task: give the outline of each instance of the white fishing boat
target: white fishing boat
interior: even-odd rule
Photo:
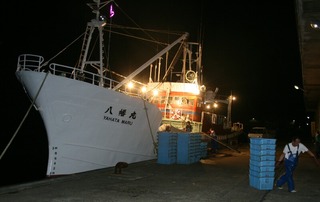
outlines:
[[[128,75],[124,76],[111,71],[105,61],[108,57],[105,49],[104,32],[110,30],[105,28],[111,26],[109,18],[105,18],[100,15],[100,9],[108,7],[110,18],[114,13],[113,6],[117,5],[112,1],[102,2],[95,0],[89,5],[96,17],[89,22],[83,36],[83,43],[78,63],[74,67],[46,61],[42,56],[31,54],[20,55],[18,59],[16,75],[30,99],[33,105],[40,112],[47,134],[49,155],[46,176],[66,175],[115,166],[117,162],[124,162],[131,163],[155,159],[157,155],[157,133],[162,123],[167,124],[183,130],[185,122],[190,120],[194,127],[194,132],[201,132],[201,106],[204,89],[202,85],[201,46],[197,43],[190,43],[186,41],[188,34],[184,33],[166,46],[157,54]],[[96,34],[98,38],[98,57],[91,57],[92,49],[97,49],[91,42]],[[146,82],[133,80],[145,70],[150,71]],[[169,56],[168,51],[175,47],[179,51],[172,57],[174,62],[168,62]],[[127,85],[133,81],[135,89],[128,89]],[[179,54],[183,56],[182,64],[177,58]],[[165,65],[161,66],[161,62],[164,57]],[[138,86],[147,91],[141,91]],[[181,69],[176,68],[181,64]],[[157,90],[159,94],[154,94]]]

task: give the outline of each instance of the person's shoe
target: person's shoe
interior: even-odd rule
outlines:
[[[297,190],[293,190],[289,192],[294,193],[297,192],[295,191]]]
[[[284,188],[282,186],[278,186],[277,189],[282,190]]]

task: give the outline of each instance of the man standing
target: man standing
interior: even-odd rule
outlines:
[[[188,132],[192,132],[193,128],[190,122],[191,121],[187,121],[186,130]]]
[[[217,153],[218,145],[217,140],[216,142],[217,138],[217,135],[216,135],[214,130],[211,128],[210,127],[209,134],[211,138],[211,152],[213,153]]]
[[[301,153],[307,152],[310,156],[314,158],[317,164],[319,165],[319,163],[317,159],[313,153],[303,144],[300,142],[300,138],[296,136],[294,136],[291,143],[286,144],[280,157],[276,164],[277,168],[284,159],[285,172],[276,182],[276,187],[277,185],[278,189],[282,189],[282,186],[286,183],[287,183],[289,192],[296,192],[294,183],[293,178],[293,173],[298,163],[298,158]]]

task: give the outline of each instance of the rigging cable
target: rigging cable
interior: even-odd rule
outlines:
[[[1,160],[3,156],[6,152],[9,147],[16,136],[18,132],[19,132],[22,125],[25,121],[27,117],[30,112],[33,105],[34,105],[37,98],[42,88],[47,77],[50,72],[51,71],[47,71],[47,72],[39,88],[35,97],[32,101],[29,108],[28,109],[25,115],[19,125],[14,134],[1,154],[0,159]],[[50,59],[47,61],[42,64],[44,65],[41,65],[39,69],[40,69],[45,66],[53,59],[59,55],[64,51],[76,41],[85,34],[83,33],[77,38],[63,49]]]
[[[79,36],[73,41],[59,52],[54,56],[43,64],[40,68],[47,65],[48,63],[59,55],[63,52],[69,47],[73,44],[78,40],[80,40],[78,39],[84,35],[84,33],[83,33]]]
[[[45,76],[34,99],[32,101],[29,108],[26,113],[23,119],[20,123],[14,134],[5,148],[2,153],[0,157],[0,161],[1,160],[3,156],[6,152],[6,151],[9,147],[19,131],[22,125],[25,121],[27,117],[30,112],[33,105],[34,105],[37,98],[42,88],[44,83],[47,78],[47,77],[50,72],[51,71],[48,71]],[[43,67],[42,65],[40,68]]]
[[[154,149],[154,153],[157,154],[157,148],[158,146],[156,142],[155,141],[154,136],[152,131],[150,122],[147,109],[146,105],[145,101],[146,103],[146,100],[142,99],[144,104],[144,108],[148,122],[149,130],[150,128],[150,133],[153,143]]]

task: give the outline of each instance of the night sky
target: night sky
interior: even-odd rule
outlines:
[[[207,89],[219,88],[218,95],[227,96],[231,93],[238,98],[232,105],[232,121],[247,124],[253,118],[263,123],[269,122],[279,125],[284,125],[293,120],[304,120],[303,94],[292,87],[296,84],[301,85],[302,79],[295,14],[294,1],[290,0],[251,1],[247,0],[219,1],[200,0],[190,4],[180,0],[118,0],[117,3],[140,27],[163,30],[190,32],[190,41],[203,41],[203,55],[204,79]],[[15,77],[17,58],[19,54],[28,53],[43,55],[45,59],[50,59],[77,37],[84,32],[87,21],[93,17],[89,8],[80,0],[56,1],[18,1],[2,1],[0,8],[2,26],[0,34],[1,60],[1,76],[2,104],[1,111],[3,122],[1,143],[8,142],[17,129],[29,107],[30,103],[20,84]],[[33,108],[30,113],[17,136],[20,142],[26,140],[28,150],[34,143],[45,140],[35,134],[44,133],[40,117]],[[116,16],[114,22],[121,21],[120,12],[115,8]],[[78,59],[78,52],[74,52],[74,57]],[[227,111],[221,111],[222,115]]]

